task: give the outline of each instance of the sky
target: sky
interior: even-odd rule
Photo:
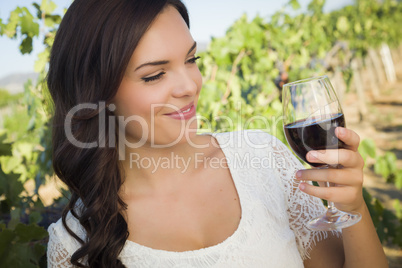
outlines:
[[[189,10],[191,31],[194,39],[198,42],[208,42],[212,36],[215,37],[223,36],[231,24],[243,14],[246,13],[249,18],[254,18],[258,13],[261,17],[268,18],[277,11],[281,9],[290,0],[183,0]],[[43,38],[35,38],[33,43],[34,49],[32,53],[28,55],[21,55],[18,48],[21,40],[11,40],[4,36],[0,38],[0,79],[8,75],[15,73],[26,73],[33,72],[34,61],[36,60],[36,55],[42,51],[44,47],[41,43]],[[0,0],[0,19],[7,22],[10,12],[18,6],[25,6],[30,8],[32,14],[36,14],[32,4],[34,2],[40,3],[42,0]],[[324,10],[330,10],[338,8],[348,4],[352,4],[354,0],[327,0]],[[71,4],[72,0],[52,0],[59,6],[54,13],[63,14],[63,10]],[[302,7],[306,7],[310,0],[298,0]]]

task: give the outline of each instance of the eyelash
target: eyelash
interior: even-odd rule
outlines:
[[[145,82],[151,82],[159,79],[163,76],[162,75],[166,74],[166,72],[162,72],[154,76],[150,77],[145,77],[141,79]]]
[[[195,62],[202,57],[198,56],[196,57],[194,57],[188,60],[187,62],[191,63],[195,63]]]
[[[142,78],[143,81],[147,83],[147,82],[151,82],[159,79],[165,74],[166,74],[166,72],[162,72],[154,76],[150,77],[146,77]],[[197,63],[196,62],[197,60],[201,58],[199,56],[191,58],[187,62],[191,64]]]

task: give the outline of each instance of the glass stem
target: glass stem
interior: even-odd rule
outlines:
[[[333,213],[334,213],[338,210],[337,209],[334,204],[334,202],[330,201],[327,200],[327,202],[328,212]],[[333,186],[330,182],[325,182],[325,186],[328,187]]]

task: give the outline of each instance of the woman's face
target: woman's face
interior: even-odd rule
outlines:
[[[199,70],[195,62],[195,54],[196,50],[195,43],[184,20],[174,7],[168,6],[156,18],[140,41],[131,58],[121,84],[113,101],[116,106],[115,114],[126,121],[123,125],[120,121],[120,129],[124,128],[126,142],[137,143],[142,139],[146,145],[172,145],[182,142],[195,135],[197,124],[195,116],[195,111],[202,84],[202,78]]]

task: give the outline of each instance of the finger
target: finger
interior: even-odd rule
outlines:
[[[356,198],[359,194],[360,189],[353,187],[342,186],[332,187],[324,187],[316,186],[303,182],[299,184],[299,189],[303,192],[312,196],[318,197],[318,198],[322,199],[336,203],[349,204],[355,201]]]
[[[310,151],[306,156],[308,161],[312,163],[328,164],[332,166],[341,165],[346,168],[350,167],[359,168],[363,168],[364,162],[362,158],[359,153],[351,150],[343,149],[337,150],[326,150]]]
[[[360,138],[358,134],[352,130],[345,128],[341,127],[337,127],[335,130],[335,132],[336,136],[348,146],[347,148],[354,151],[357,151],[359,146],[360,140]]]
[[[324,169],[312,169],[300,170],[296,172],[296,179],[306,181],[326,182],[334,183],[336,185],[361,186],[363,183],[363,177],[361,172],[355,170],[345,169],[339,169],[328,168]]]

